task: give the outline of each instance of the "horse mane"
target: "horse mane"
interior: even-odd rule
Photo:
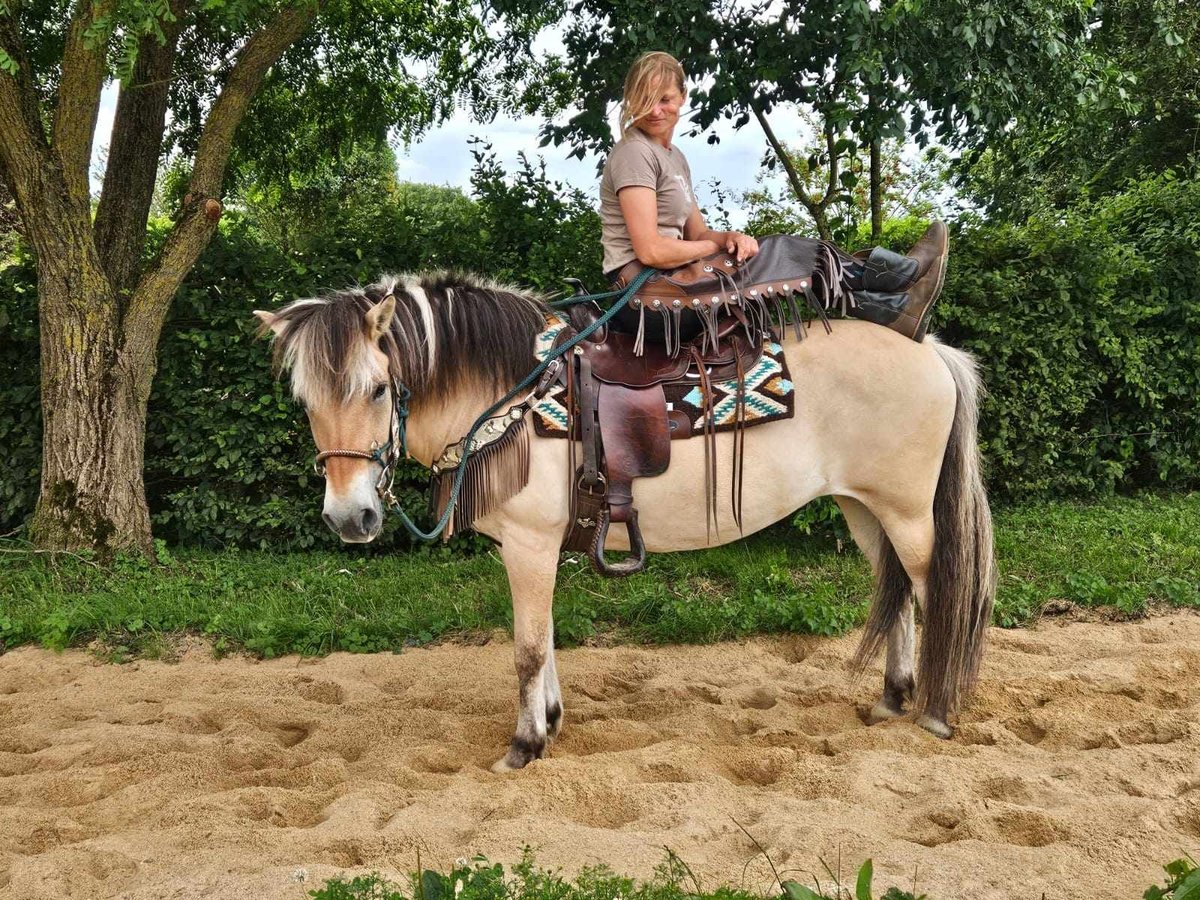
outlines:
[[[277,372],[290,368],[294,396],[310,405],[336,398],[344,400],[369,391],[390,373],[380,371],[364,339],[364,315],[390,294],[396,299],[394,316],[379,345],[388,359],[389,370],[411,390],[414,406],[440,403],[467,386],[502,392],[519,382],[534,366],[534,338],[544,329],[551,310],[541,296],[465,273],[441,271],[419,274],[387,275],[371,285],[328,292],[318,297],[296,300],[277,312],[271,326],[275,331],[274,363]]]

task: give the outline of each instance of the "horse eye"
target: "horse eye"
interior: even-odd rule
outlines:
[[[386,391],[387,387],[383,382],[377,386],[372,393],[371,398],[373,401],[377,401],[381,399]]]

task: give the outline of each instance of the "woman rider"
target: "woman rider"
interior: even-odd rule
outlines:
[[[804,242],[808,239],[782,235],[765,236],[762,248],[755,238],[739,232],[717,232],[708,228],[694,198],[690,168],[680,149],[671,143],[685,97],[684,73],[679,61],[665,52],[651,52],[638,57],[627,75],[624,86],[620,125],[622,138],[608,155],[600,186],[604,271],[612,283],[627,284],[640,264],[668,270],[724,250],[744,265],[740,275],[750,284],[779,277],[770,270],[779,258],[789,256],[788,242]],[[931,310],[941,289],[948,246],[947,228],[936,220],[905,257],[879,247],[851,256],[827,243],[823,245],[838,258],[842,285],[855,299],[844,305],[851,316],[877,322],[918,341],[923,339]],[[639,314],[627,307],[617,316],[617,328],[636,330]],[[685,340],[702,330],[698,319],[683,327]],[[654,323],[648,323],[647,334],[654,340]]]

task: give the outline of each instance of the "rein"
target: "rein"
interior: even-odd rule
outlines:
[[[381,470],[375,490],[387,509],[395,509],[410,535],[419,540],[432,541],[444,531],[453,513],[461,491],[468,459],[483,445],[474,438],[480,428],[497,418],[517,421],[540,399],[563,366],[562,357],[609,322],[629,301],[632,296],[658,270],[646,267],[627,287],[612,291],[572,296],[549,304],[553,308],[564,308],[581,303],[617,297],[611,307],[586,328],[555,348],[520,382],[479,416],[461,441],[462,454],[455,464],[455,478],[448,502],[439,520],[431,531],[425,532],[415,525],[392,492],[397,464],[402,457],[407,458],[406,428],[411,392],[394,373],[391,377],[392,406],[388,441],[382,446],[373,444],[371,450],[335,449],[319,452],[314,461],[314,469],[318,475],[324,475],[324,460],[335,457],[362,459],[380,464]],[[541,384],[498,417],[497,412],[552,368],[554,372]]]

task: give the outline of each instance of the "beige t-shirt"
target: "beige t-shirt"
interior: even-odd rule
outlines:
[[[623,139],[614,146],[605,163],[600,186],[600,213],[602,221],[603,272],[608,273],[625,265],[636,257],[618,199],[618,193],[623,187],[640,186],[653,188],[656,193],[658,234],[682,240],[685,222],[696,204],[693,192],[690,168],[681,151],[673,145],[668,149],[649,138],[639,128],[630,128]]]

